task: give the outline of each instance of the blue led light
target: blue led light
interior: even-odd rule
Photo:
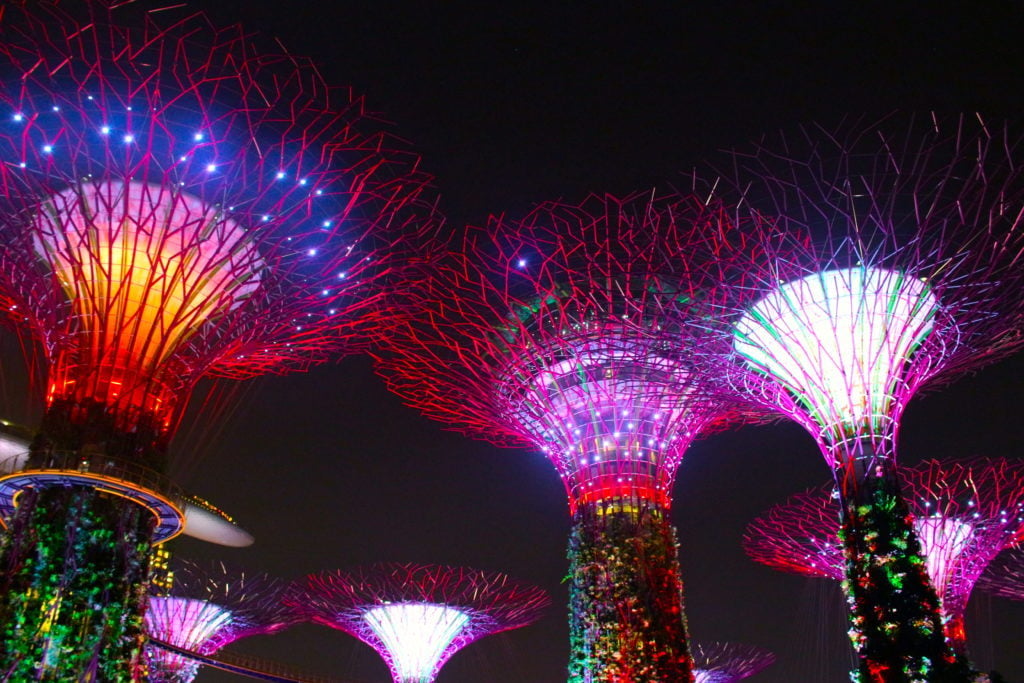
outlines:
[[[214,172],[216,169],[216,165],[212,163],[208,164],[207,163],[206,170],[209,172]]]
[[[16,122],[20,122],[24,120],[24,115],[21,113],[15,113],[13,116],[13,120]]]
[[[53,146],[48,144],[43,146],[42,151],[47,154],[51,153],[53,150]]]
[[[192,138],[196,141],[200,141],[204,139],[204,134],[201,132],[196,132]]]
[[[100,132],[103,135],[108,135],[111,131],[110,127],[105,125],[101,127]]]
[[[127,134],[123,136],[123,142],[127,144],[133,142],[135,137],[131,134]]]

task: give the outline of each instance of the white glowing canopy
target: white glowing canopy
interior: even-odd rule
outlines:
[[[928,517],[917,518],[914,523],[916,534],[921,545],[925,560],[926,569],[939,597],[945,596],[947,587],[954,573],[956,565],[964,553],[972,538],[973,528],[969,522],[953,517],[936,515]]]
[[[779,286],[746,312],[736,324],[734,346],[751,367],[781,383],[792,392],[822,430],[825,440],[837,441],[853,435],[876,434],[887,429],[892,417],[891,410],[908,358],[932,329],[932,320],[938,304],[926,283],[898,272],[869,266],[822,271]]]
[[[396,683],[428,683],[434,679],[452,643],[464,630],[470,619],[470,615],[458,609],[444,605],[425,603],[397,603],[373,606],[363,613],[363,618],[387,651],[390,669]]]
[[[150,596],[144,622],[147,635],[190,651],[206,653],[204,646],[232,623],[232,615],[230,611],[207,601],[183,598]],[[154,647],[147,647],[146,658],[151,671],[150,680],[172,680],[176,683],[187,683],[195,678],[200,664],[194,660]]]

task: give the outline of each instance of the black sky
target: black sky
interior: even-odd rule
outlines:
[[[453,225],[482,221],[490,211],[519,215],[534,202],[551,199],[581,200],[588,191],[621,193],[679,182],[680,173],[766,132],[812,121],[830,124],[846,113],[882,113],[894,109],[984,112],[991,117],[1020,115],[1024,98],[1024,11],[1017,3],[993,1],[943,9],[944,3],[742,2],[479,3],[193,0],[221,23],[241,21],[250,29],[277,36],[294,52],[314,56],[328,81],[360,90],[417,145],[443,196],[442,205]],[[450,662],[439,682],[552,683],[563,681],[568,652],[563,579],[568,520],[564,493],[552,467],[538,454],[500,449],[441,430],[390,396],[361,357],[303,375],[252,381],[228,427],[194,452],[183,453],[185,486],[231,512],[258,540],[250,550],[220,550],[184,539],[176,552],[224,559],[288,576],[382,560],[450,563],[504,571],[550,589],[555,605],[540,625],[476,643]],[[830,476],[810,437],[795,425],[782,423],[717,436],[697,443],[683,462],[675,492],[690,629],[697,639],[733,640],[768,647],[780,660],[754,682],[845,681],[849,663],[838,588],[819,581],[777,573],[746,560],[738,544],[749,519],[791,494]],[[903,462],[977,454],[1022,457],[1018,416],[1024,403],[1024,361],[1018,357],[910,405],[900,443]],[[236,648],[319,672],[384,682],[387,672],[373,652],[341,633],[306,625],[277,636],[239,643]],[[972,602],[969,637],[980,665],[999,667],[1011,681],[1024,681],[1024,605],[981,598]],[[208,683],[238,679],[208,670],[197,679]]]

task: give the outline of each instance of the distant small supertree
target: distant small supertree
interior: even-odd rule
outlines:
[[[919,547],[895,478],[897,436],[904,408],[918,391],[1010,354],[1024,342],[1024,267],[1024,181],[1017,134],[1003,127],[963,119],[947,124],[931,119],[907,123],[894,117],[876,124],[847,123],[832,131],[814,127],[764,142],[749,154],[736,153],[723,190],[740,209],[778,224],[772,239],[742,265],[742,278],[726,277],[734,297],[726,309],[706,319],[720,341],[700,346],[714,373],[725,378],[729,393],[788,416],[803,425],[816,440],[835,477],[841,501],[846,582],[854,642],[860,660],[858,680],[880,682],[930,680],[968,675],[943,638],[938,597],[926,574]]]
[[[692,649],[695,671],[695,683],[733,683],[751,677],[774,663],[776,656],[767,650],[755,646],[724,642],[706,642],[694,641]]]
[[[170,587],[150,596],[145,619],[145,630],[148,638],[203,655],[208,655],[235,641],[249,636],[276,632],[296,622],[298,618],[293,609],[286,604],[285,597],[291,587],[291,583],[268,575],[230,568],[219,562],[203,563],[175,560],[171,564],[173,574],[169,579]],[[155,644],[148,644],[144,651],[146,679],[152,683],[188,683],[194,679],[200,666],[195,660],[168,651]]]
[[[952,461],[927,461],[912,468],[902,468],[898,474],[922,550],[924,566],[941,600],[941,609],[946,636],[958,653],[966,654],[965,609],[976,582],[997,555],[1024,535],[1024,463],[1002,459],[979,459]],[[744,541],[745,550],[754,560],[781,570],[841,580],[845,577],[840,531],[839,505],[831,485],[790,497],[786,503],[775,506],[748,526]]]
[[[46,373],[44,417],[26,467],[0,481],[0,504],[7,513],[18,503],[0,554],[0,678],[129,681],[141,648],[145,567],[151,545],[180,532],[184,520],[179,494],[167,480],[168,446],[194,384],[203,376],[239,378],[305,367],[357,349],[380,308],[385,278],[400,277],[408,256],[402,239],[426,229],[432,216],[417,158],[365,109],[362,99],[327,86],[308,59],[261,50],[242,28],[219,29],[180,3],[139,12],[141,3],[101,0],[5,3],[0,25],[0,302],[39,353]]]
[[[455,652],[484,636],[529,625],[538,619],[551,601],[543,590],[515,582],[504,574],[445,566],[386,563],[364,567],[348,572],[325,572],[308,577],[304,590],[297,593],[296,608],[314,621],[349,633],[372,647],[386,662],[396,683],[428,683],[434,680],[441,668]]]
[[[1024,601],[1024,547],[1018,546],[1005,550],[992,561],[986,570],[978,579],[977,587],[986,593],[1015,600]]]
[[[570,681],[685,681],[691,678],[676,535],[670,517],[673,484],[684,454],[693,440],[740,415],[735,401],[711,396],[707,388],[713,377],[694,370],[685,335],[689,329],[671,318],[680,309],[714,300],[707,260],[724,269],[730,261],[714,247],[732,229],[725,208],[693,196],[641,192],[627,197],[591,196],[580,204],[542,203],[522,219],[493,218],[486,229],[470,228],[462,253],[453,254],[418,291],[416,310],[396,312],[394,319],[408,324],[390,335],[378,366],[391,388],[417,409],[468,434],[503,445],[527,445],[546,455],[563,481],[573,522],[569,547]]]

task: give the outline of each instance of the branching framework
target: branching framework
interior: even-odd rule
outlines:
[[[230,568],[219,562],[203,563],[176,560],[172,563],[173,577],[170,590],[151,595],[145,617],[145,627],[147,636],[202,655],[208,655],[237,640],[254,635],[277,632],[298,621],[298,615],[285,603],[285,596],[291,589],[290,582],[264,574]],[[199,662],[152,645],[145,647],[146,680],[156,683],[188,683],[194,679],[199,669]]]
[[[747,261],[744,278],[732,284],[733,302],[710,320],[728,320],[729,326],[718,326],[719,345],[706,344],[713,371],[729,378],[729,393],[782,413],[802,424],[814,437],[835,474],[843,504],[843,525],[851,614],[863,681],[918,680],[961,666],[943,644],[937,615],[938,600],[918,560],[919,548],[894,479],[896,438],[904,407],[918,391],[1009,354],[1020,346],[1024,234],[1018,136],[1010,129],[967,119],[906,121],[894,117],[876,124],[847,123],[834,130],[806,128],[799,135],[767,141],[748,155],[734,154],[730,177],[742,211],[771,216],[780,229],[760,255]],[[879,608],[887,615],[884,625],[875,616]]]
[[[735,643],[719,642],[704,642],[696,641],[692,644],[696,683],[733,683],[753,676],[774,663],[775,655],[765,649],[755,646]]]
[[[978,459],[954,461],[927,461],[913,468],[901,468],[899,475],[922,551],[927,572],[941,599],[941,608],[947,637],[959,652],[966,652],[966,636],[963,619],[967,603],[976,582],[1001,551],[1024,537],[1024,464],[1007,459]],[[786,503],[772,508],[748,526],[744,541],[746,551],[754,560],[781,570],[842,580],[844,576],[843,552],[839,537],[839,506],[831,486],[790,497]]]
[[[241,28],[220,29],[179,4],[142,13],[131,3],[91,0],[77,3],[34,2],[4,6],[0,33],[0,300],[46,359],[46,413],[26,469],[0,480],[0,504],[18,508],[0,561],[7,567],[0,604],[0,672],[20,679],[38,666],[109,680],[128,680],[138,655],[146,555],[150,544],[181,531],[181,503],[166,479],[166,448],[191,389],[201,375],[237,378],[302,368],[358,348],[381,310],[385,283],[401,277],[409,261],[406,239],[427,245],[434,221],[426,178],[418,169],[418,159],[348,91],[328,87],[307,59],[261,51]],[[41,556],[78,558],[75,576],[65,574],[62,563],[36,565]],[[113,592],[101,580],[106,574],[124,578]]]
[[[484,636],[529,625],[538,619],[551,602],[546,593],[538,588],[515,582],[504,574],[452,567],[393,563],[373,565],[348,572],[327,572],[310,576],[296,607],[315,621],[348,633],[368,644],[387,662],[395,683],[428,683],[434,680],[442,667],[454,653]]]
[[[1006,550],[993,560],[987,569],[978,579],[977,587],[987,593],[1015,600],[1024,600],[1024,547],[1018,546]]]
[[[418,308],[390,338],[380,368],[391,388],[424,413],[469,434],[504,445],[529,445],[547,455],[565,484],[575,528],[570,543],[571,680],[686,680],[690,677],[675,533],[668,518],[673,482],[683,454],[695,437],[740,416],[734,401],[709,395],[707,377],[691,368],[685,336],[692,329],[672,319],[670,314],[715,300],[703,259],[720,259],[719,267],[728,267],[728,255],[717,248],[726,233],[756,251],[755,230],[733,235],[725,209],[692,197],[646,193],[626,197],[592,196],[580,204],[543,203],[520,221],[497,217],[484,229],[470,229],[462,254],[455,254],[419,292]]]

